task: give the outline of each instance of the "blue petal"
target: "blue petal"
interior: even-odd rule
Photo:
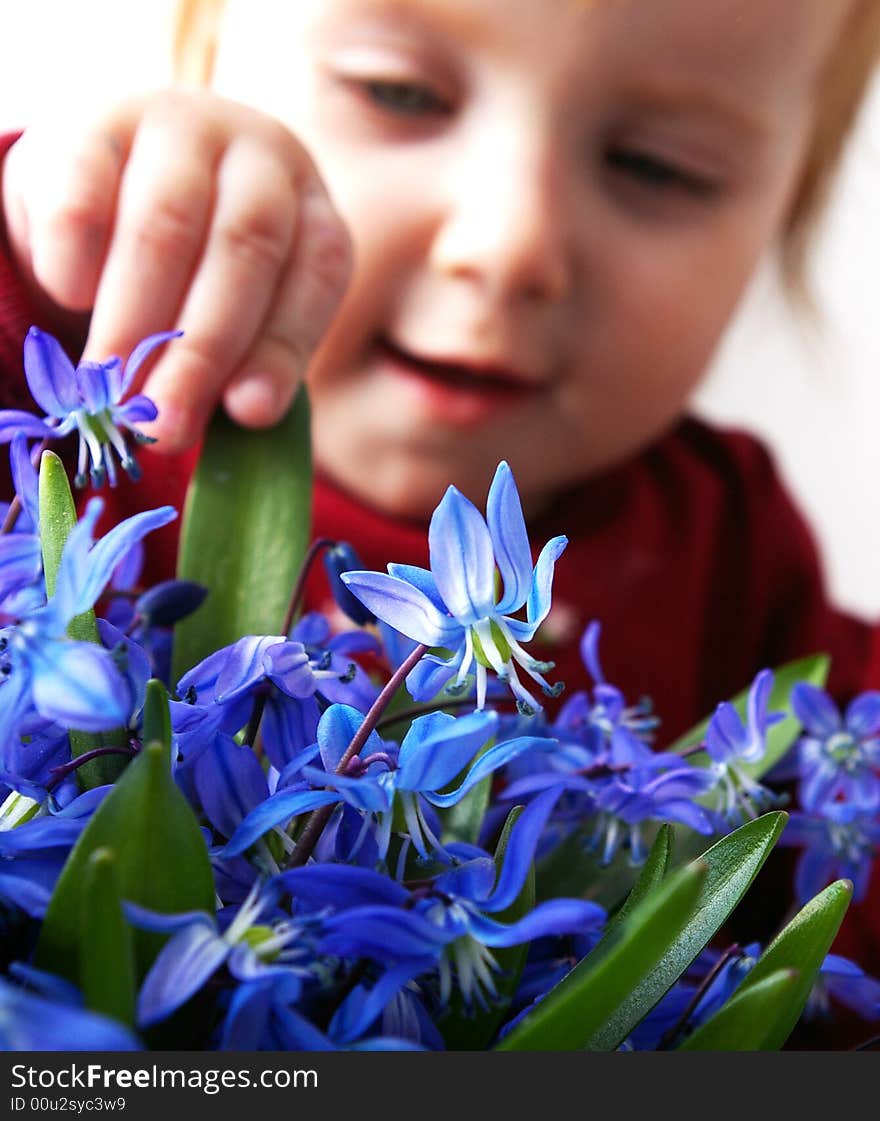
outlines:
[[[429,570],[417,566],[397,563],[389,563],[387,569],[389,574],[405,581],[422,591],[444,617],[448,615],[448,610],[438,589],[433,573]]]
[[[442,613],[420,589],[406,581],[383,573],[365,571],[344,573],[341,578],[354,595],[371,610],[373,614],[413,641],[430,646],[454,645],[461,633],[461,628],[456,620]]]
[[[194,926],[199,926],[217,933],[215,920],[206,912],[196,911],[169,914],[152,910],[126,900],[123,907],[127,921],[141,929],[156,933],[174,934]]]
[[[231,837],[238,826],[248,813],[267,799],[269,794],[266,778],[260,763],[249,747],[238,745],[230,736],[219,736],[198,758],[195,764],[195,784],[202,807],[208,819],[223,837]]]
[[[0,978],[0,1049],[10,1051],[124,1051],[141,1049],[141,1044],[133,1034],[118,1023],[98,1014],[68,1007],[17,989]]]
[[[547,821],[562,791],[558,787],[542,793],[524,810],[511,831],[503,863],[495,889],[482,905],[484,910],[495,912],[503,910],[514,902],[521,889],[531,865],[536,847]]]
[[[40,439],[60,436],[58,431],[30,413],[18,410],[0,410],[0,443],[10,442],[17,434]]]
[[[12,903],[33,918],[42,919],[45,915],[53,889],[31,879],[23,861],[17,861],[5,871],[0,871],[0,898]],[[60,873],[60,864],[56,872]]]
[[[552,582],[556,562],[567,547],[568,538],[564,536],[557,536],[548,541],[541,552],[535,567],[527,608],[527,618],[533,628],[532,635],[550,610]]]
[[[76,371],[76,385],[85,411],[92,414],[96,414],[104,410],[110,402],[110,396],[108,390],[108,368],[113,361],[117,366],[121,366],[119,359],[112,359],[106,365],[93,362],[81,362]]]
[[[75,615],[83,612],[94,604],[112,577],[113,571],[134,544],[150,533],[176,519],[177,511],[171,506],[164,506],[156,509],[145,511],[128,518],[113,528],[94,545],[88,556],[88,579],[80,588]],[[59,582],[65,562],[63,554],[58,576]]]
[[[359,778],[336,774],[328,775],[324,772],[312,767],[307,766],[302,768],[302,777],[315,785],[325,784],[339,791],[346,802],[357,810],[373,813],[387,813],[391,807],[391,796],[387,790],[370,775]]]
[[[141,365],[156,347],[174,338],[182,336],[183,332],[178,330],[152,334],[138,343],[130,354],[126,363],[119,393],[120,398],[130,386]]]
[[[346,957],[366,956],[392,966],[400,964],[407,959],[423,959],[429,956],[437,957],[444,946],[456,936],[456,932],[448,932],[417,913],[384,906],[355,907],[325,921],[326,934],[319,944],[320,952]]]
[[[351,741],[364,723],[364,714],[351,706],[342,704],[333,704],[325,711],[319,721],[317,737],[324,769],[329,773],[334,772]],[[374,730],[369,736],[360,754],[365,755],[384,750],[384,743]]]
[[[265,654],[269,648],[283,641],[282,636],[260,636],[250,635],[242,638],[221,651],[225,656],[220,665],[216,681],[213,698],[217,703],[225,704],[241,697],[266,677]]]
[[[473,758],[476,753],[496,731],[499,717],[493,712],[475,712],[460,718],[443,713],[433,713],[416,719],[405,736],[399,754],[395,786],[401,790],[423,791],[435,791],[451,782]]]
[[[152,399],[144,395],[137,395],[129,400],[123,405],[114,408],[112,414],[114,421],[128,427],[154,420],[158,415],[158,408]]]
[[[110,730],[128,722],[128,687],[108,651],[89,642],[58,641],[46,638],[28,650],[32,676],[31,693],[34,706],[40,714],[69,728],[85,731]]]
[[[194,995],[223,963],[232,949],[216,932],[212,923],[194,922],[178,932],[163,947],[146,977],[138,998],[137,1019],[139,1026],[145,1027],[167,1017]]]
[[[530,547],[520,500],[513,475],[507,463],[502,461],[497,468],[489,493],[487,503],[487,519],[496,562],[503,581],[503,596],[496,609],[499,615],[517,611],[526,601],[530,589],[532,570],[532,563]]]
[[[10,533],[0,536],[0,600],[4,599],[12,593],[35,582],[42,572],[42,551],[40,538],[34,534]]]
[[[263,662],[267,677],[281,690],[290,697],[304,699],[314,694],[317,683],[313,672],[309,664],[309,658],[302,644],[298,642],[283,641],[269,647],[264,653]]]
[[[452,658],[445,660],[431,654],[426,654],[406,676],[406,687],[412,698],[417,701],[429,701],[434,699],[459,668],[464,652],[463,644]]]
[[[580,653],[585,666],[596,684],[605,684],[606,680],[604,676],[599,658],[598,648],[601,631],[601,624],[595,620],[589,623],[582,636],[580,644]]]
[[[272,880],[272,884],[279,886],[291,894],[293,898],[310,910],[318,910],[329,907],[342,911],[370,904],[384,903],[394,906],[402,906],[410,898],[407,890],[387,876],[368,869],[346,864],[316,865],[285,871]]]
[[[319,718],[318,703],[313,696],[300,701],[289,698],[280,693],[269,697],[264,711],[261,729],[265,749],[271,763],[279,772],[283,772],[307,748],[316,743]]]
[[[859,739],[863,739],[877,734],[880,730],[880,691],[867,691],[856,697],[849,705],[846,711],[845,725],[852,735]]]
[[[14,487],[33,531],[37,532],[40,524],[39,513],[39,484],[37,471],[33,464],[25,435],[20,433],[13,438],[10,448],[10,466]]]
[[[225,858],[241,854],[268,831],[295,816],[339,801],[341,796],[331,791],[298,790],[284,792],[274,795],[252,810],[235,831],[222,853]]]
[[[546,740],[533,737],[520,737],[493,746],[481,755],[470,770],[459,788],[452,792],[441,794],[435,792],[436,788],[424,791],[424,796],[433,804],[439,807],[446,807],[455,804],[477,784],[525,751],[544,747]],[[556,776],[557,783],[560,776]]]
[[[80,407],[80,403],[77,391],[74,366],[57,339],[33,326],[29,330],[24,343],[24,365],[27,382],[33,398],[49,416],[61,418]]]
[[[492,540],[486,522],[475,506],[454,487],[450,486],[432,516],[429,528],[429,547],[431,567],[440,594],[449,611],[465,627],[492,613],[494,606],[495,561]]]
[[[359,1039],[370,1027],[393,997],[410,981],[420,974],[431,969],[434,963],[433,957],[422,960],[409,960],[386,971],[366,994],[360,985],[345,999],[335,1012],[328,1029],[330,1035],[338,1044],[349,1044]]]
[[[728,702],[721,702],[716,708],[707,728],[705,742],[707,752],[715,762],[725,763],[737,757],[748,742],[747,733],[740,717],[733,705]]]
[[[552,935],[593,932],[601,929],[607,918],[605,910],[598,904],[583,900],[563,898],[556,898],[540,904],[531,912],[513,924],[507,925],[496,922],[484,916],[476,917],[472,924],[472,934],[485,945],[491,947],[508,947]]]

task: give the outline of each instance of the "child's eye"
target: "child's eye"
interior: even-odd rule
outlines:
[[[366,94],[376,105],[393,113],[405,116],[419,116],[431,114],[441,114],[449,112],[449,105],[429,87],[412,82],[398,80],[371,79],[362,81],[360,85]]]
[[[611,148],[605,154],[606,165],[612,170],[628,176],[647,188],[659,192],[678,190],[700,196],[710,196],[716,192],[716,184],[710,180],[686,170],[675,164],[646,152],[621,148]]]

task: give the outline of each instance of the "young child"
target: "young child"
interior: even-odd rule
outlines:
[[[425,521],[450,482],[480,505],[499,459],[511,462],[536,543],[563,531],[572,541],[558,568],[546,640],[559,680],[583,681],[577,642],[587,621],[601,619],[603,668],[629,694],[655,697],[666,743],[747,684],[759,668],[825,649],[832,655],[831,687],[841,702],[869,685],[871,627],[829,604],[811,537],[761,445],[743,433],[715,430],[686,416],[687,404],[762,253],[778,246],[794,286],[801,277],[803,248],[878,55],[880,7],[875,0],[749,0],[709,7],[701,0],[514,0],[303,0],[292,6],[197,0],[181,6],[181,58],[202,78],[216,55],[217,88],[259,108],[187,88],[126,102],[98,119],[8,138],[2,181],[7,249],[0,274],[3,405],[22,404],[20,349],[28,324],[37,322],[92,358],[122,353],[148,333],[180,326],[185,336],[167,347],[142,385],[161,410],[140,490],[113,493],[114,510],[180,499],[203,426],[218,401],[243,425],[273,424],[307,370],[317,468],[315,532],[352,541],[367,567],[426,562]]]

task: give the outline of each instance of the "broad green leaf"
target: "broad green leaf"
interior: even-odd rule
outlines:
[[[146,744],[102,802],[70,853],[53,892],[39,936],[35,964],[76,982],[78,978],[78,931],[85,871],[90,857],[97,849],[110,848],[116,856],[120,898],[159,912],[174,913],[199,909],[214,914],[215,896],[212,873],[206,845],[193,812],[172,778],[168,746],[157,743]],[[164,940],[164,936],[135,930],[134,939],[137,980],[141,981]]]
[[[767,1049],[780,1049],[793,1030],[804,1008],[815,980],[840,926],[852,896],[852,883],[847,880],[838,880],[827,887],[806,904],[771,943],[737,989],[735,995],[740,996],[780,971],[788,970],[797,973],[797,983],[775,1009],[765,1017],[764,1030]]]
[[[115,855],[111,849],[103,847],[92,852],[85,863],[80,903],[79,949],[79,980],[86,1007],[132,1026],[135,1022],[135,987],[132,931],[124,917],[121,905]]]
[[[312,488],[308,399],[303,386],[284,419],[272,429],[255,431],[237,427],[219,408],[212,419],[185,502],[178,559],[178,578],[198,581],[210,590],[201,608],[175,626],[173,680],[214,651],[249,634],[279,634],[310,538]]]
[[[639,985],[656,969],[668,946],[692,915],[709,867],[695,862],[678,871],[660,891],[648,897],[618,929],[617,935],[581,961],[497,1046],[497,1050],[581,1050],[590,1048],[590,1042],[619,1007],[628,990]]]
[[[677,1050],[751,1051],[776,1050],[779,1046],[774,1039],[773,1024],[777,1019],[780,1008],[785,1008],[794,997],[801,981],[797,970],[781,969],[770,973],[746,991],[742,988],[708,1021],[694,1032]]]
[[[664,823],[658,831],[648,856],[632,889],[624,902],[607,923],[603,938],[607,937],[634,909],[637,905],[662,883],[669,870],[672,852],[673,831],[671,825]]]
[[[697,956],[739,902],[780,835],[788,815],[778,812],[762,816],[728,835],[646,895],[613,932],[537,1005],[535,1009],[502,1042],[499,1049],[614,1050]]]
[[[821,687],[826,682],[831,659],[825,654],[817,654],[786,663],[774,670],[774,681],[769,703],[769,711],[785,711],[787,715],[768,730],[766,751],[763,758],[752,764],[744,764],[742,768],[744,772],[757,779],[767,773],[785,754],[794,742],[800,732],[801,726],[791,708],[791,692],[794,685],[801,680]],[[703,741],[710,719],[710,715],[665,750],[672,752],[680,752]],[[730,700],[741,716],[745,716],[749,687]],[[691,762],[700,765],[707,765],[710,757],[701,752],[690,757]]]
[[[39,476],[39,502],[40,532],[44,571],[47,593],[51,597],[54,593],[64,545],[71,530],[78,520],[67,475],[62,460],[53,452],[46,449],[41,456]],[[84,790],[115,781],[126,765],[121,755],[107,755],[85,762],[76,772],[79,785]],[[123,728],[106,732],[91,733],[71,729],[69,736],[73,758],[102,746],[125,744],[126,739]],[[74,640],[100,643],[95,613],[90,609],[71,620],[67,628],[68,635]]]
[[[493,950],[492,954],[499,968],[495,975],[496,995],[488,1009],[467,1011],[461,1005],[460,1000],[454,1004],[450,1012],[439,1024],[448,1050],[484,1050],[501,1025],[506,1011],[519,983],[528,953],[529,943]],[[504,923],[516,922],[535,907],[534,864],[532,866],[521,891],[510,907],[492,917]],[[509,812],[495,851],[495,862],[500,874],[505,857],[511,831],[523,810],[524,806],[516,806]]]

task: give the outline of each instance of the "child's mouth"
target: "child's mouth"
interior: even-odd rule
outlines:
[[[420,357],[396,345],[384,336],[377,339],[377,351],[384,368],[418,394],[421,402],[445,420],[463,424],[476,423],[487,419],[494,413],[534,396],[539,387],[520,376],[499,366],[461,361],[440,361]]]

